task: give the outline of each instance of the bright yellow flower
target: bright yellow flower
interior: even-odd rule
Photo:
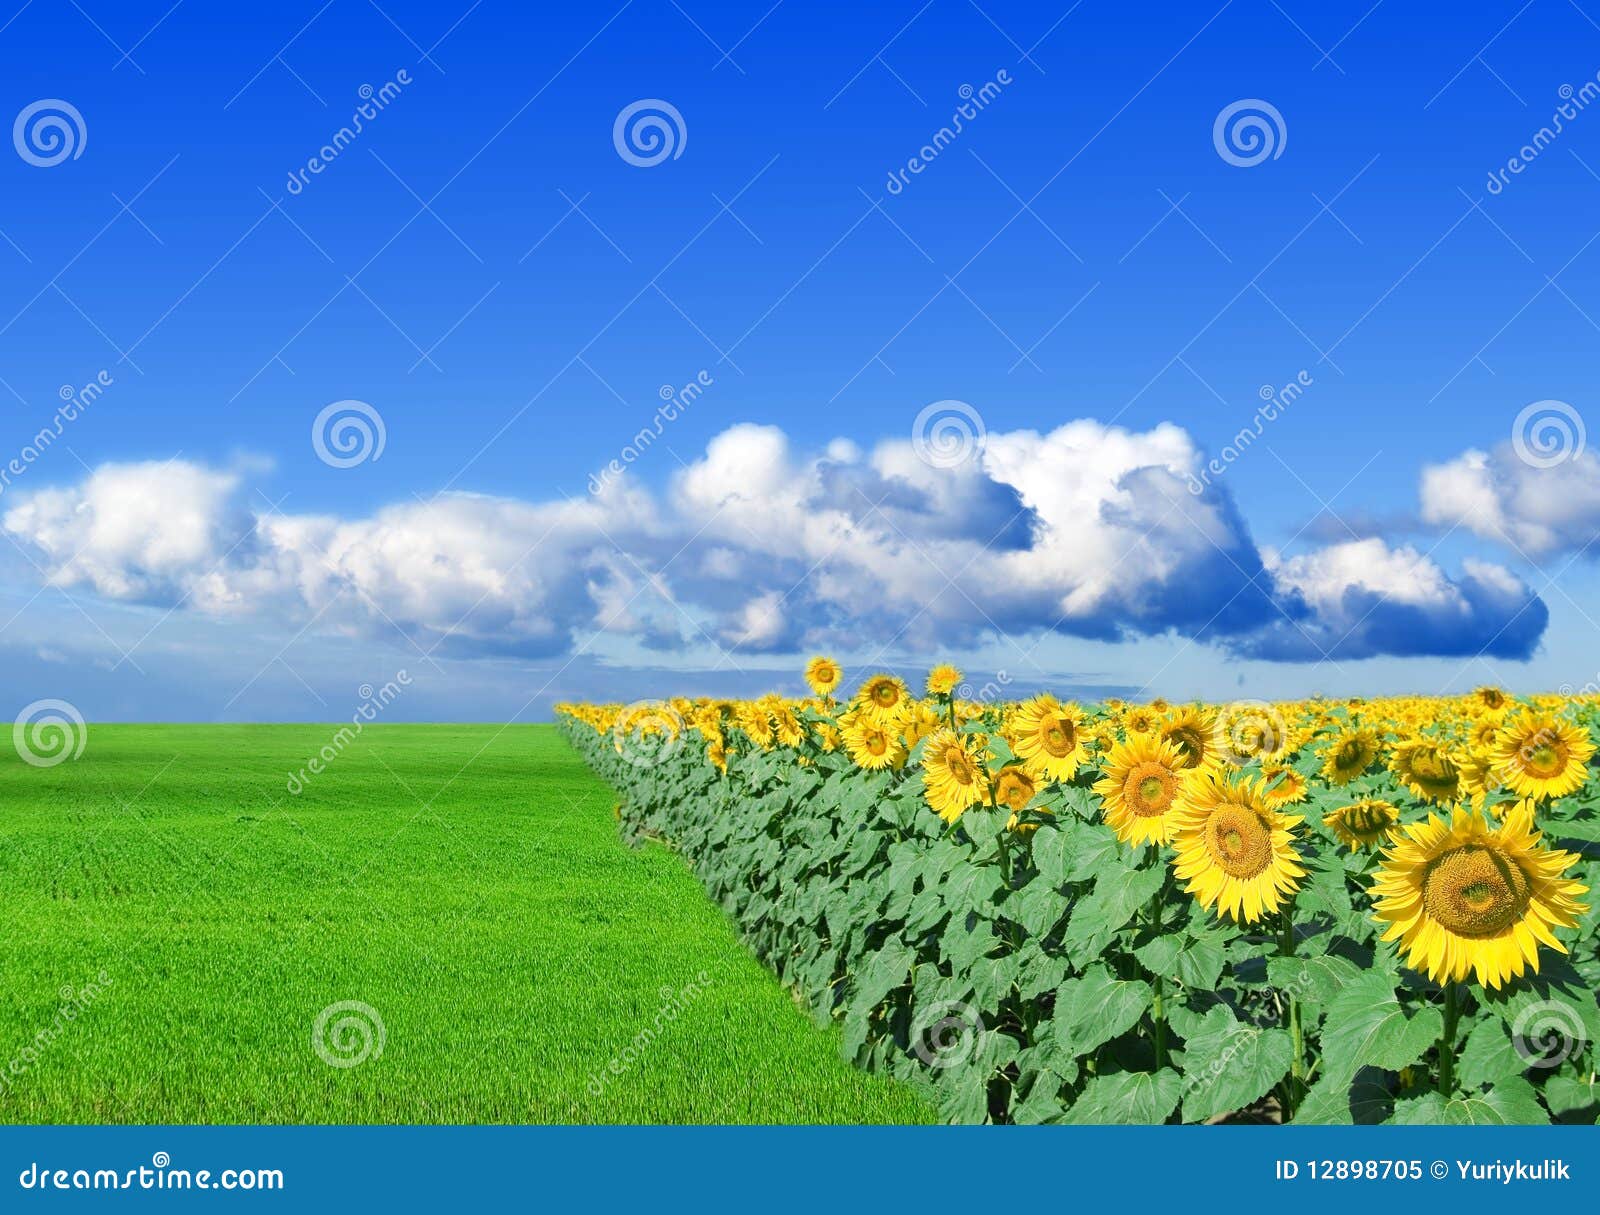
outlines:
[[[1322,774],[1329,783],[1336,786],[1347,784],[1366,771],[1379,756],[1380,746],[1376,732],[1370,729],[1347,729],[1334,737],[1324,755]]]
[[[1398,940],[1409,964],[1436,982],[1459,981],[1473,974],[1485,987],[1496,988],[1532,969],[1539,971],[1539,944],[1567,952],[1551,931],[1556,927],[1572,928],[1587,908],[1575,900],[1588,888],[1563,876],[1579,859],[1576,855],[1543,846],[1528,807],[1520,804],[1494,829],[1479,815],[1457,806],[1447,822],[1436,814],[1407,828],[1388,851],[1372,888],[1374,917],[1387,927],[1383,940]]]
[[[922,760],[925,795],[931,807],[947,822],[954,823],[970,807],[984,800],[988,793],[988,780],[975,740],[945,728],[930,736],[924,745]]]
[[[1138,845],[1149,843],[1166,844],[1170,839],[1175,817],[1174,808],[1184,774],[1183,757],[1175,744],[1148,734],[1136,734],[1111,749],[1102,766],[1102,778],[1093,787],[1101,798],[1104,819],[1122,842]]]
[[[1346,846],[1353,850],[1374,848],[1388,839],[1391,829],[1398,824],[1399,815],[1397,810],[1390,802],[1374,799],[1367,799],[1328,812],[1323,819],[1324,824],[1331,829]]]
[[[1552,715],[1525,712],[1502,724],[1493,755],[1495,771],[1507,787],[1520,796],[1540,800],[1565,796],[1579,789],[1587,779],[1589,761],[1596,749],[1585,728]]]
[[[1204,770],[1187,777],[1180,795],[1174,834],[1174,871],[1189,892],[1207,909],[1250,924],[1276,912],[1298,887],[1305,873],[1293,844],[1292,828],[1299,822],[1268,807],[1263,782],[1244,778],[1233,784],[1216,771]]]
[[[1023,703],[1014,710],[1009,725],[1012,747],[1031,775],[1051,781],[1070,780],[1087,757],[1082,714],[1076,705],[1062,705],[1053,695],[1043,694]]]
[[[940,664],[931,669],[927,678],[926,686],[928,694],[936,696],[950,696],[962,681],[963,675],[959,669],[949,664]]]
[[[810,660],[805,669],[805,681],[810,688],[817,696],[829,696],[839,685],[843,677],[842,668],[832,657],[818,655]]]

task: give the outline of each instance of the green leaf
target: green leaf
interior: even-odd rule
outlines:
[[[1093,891],[1074,906],[1064,941],[1074,958],[1081,962],[1100,955],[1113,936],[1161,889],[1166,876],[1162,868],[1137,869],[1121,864],[1102,873],[1096,878]]]
[[[1536,1125],[1549,1123],[1550,1119],[1531,1085],[1519,1076],[1497,1083],[1494,1088],[1446,1100],[1440,1094],[1432,1093],[1398,1101],[1391,1123],[1403,1125],[1434,1124],[1445,1125]]]
[[[1388,977],[1378,971],[1366,971],[1348,979],[1328,1003],[1322,1034],[1323,1069],[1331,1076],[1353,1077],[1361,1066],[1373,1066],[1395,1071],[1417,1062],[1438,1039],[1444,1026],[1441,1010],[1429,1006],[1409,1017],[1401,1006]]]
[[[1177,1072],[1168,1068],[1155,1072],[1119,1072],[1096,1076],[1090,1080],[1062,1120],[1069,1124],[1158,1125],[1166,1121],[1178,1105],[1184,1084]]]
[[[1283,1029],[1265,1029],[1238,1021],[1226,1006],[1218,1005],[1209,1010],[1198,1029],[1185,1042],[1183,1114],[1185,1121],[1197,1122],[1244,1108],[1268,1092],[1289,1070],[1293,1053],[1292,1040]]]
[[[1153,1000],[1153,990],[1144,981],[1124,981],[1116,979],[1104,964],[1095,964],[1080,978],[1066,980],[1057,991],[1053,1020],[1059,1046],[1070,1055],[1081,1056],[1127,1031],[1139,1022]]]
[[[1273,957],[1266,963],[1269,982],[1286,995],[1315,1005],[1326,1005],[1352,980],[1361,973],[1360,969],[1347,959],[1333,954],[1307,957]]]

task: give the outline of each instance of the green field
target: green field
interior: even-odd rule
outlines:
[[[618,841],[613,797],[549,726],[372,726],[295,797],[285,783],[334,734],[334,726],[90,726],[84,755],[50,768],[30,767],[9,751],[0,765],[0,1122],[926,1122],[931,1110],[909,1091],[855,1070],[743,945],[678,856],[656,845],[634,852]],[[313,1046],[313,1027],[324,1008],[358,1000],[381,1018],[384,1048],[353,1067],[330,1066]],[[343,1062],[363,1044],[334,1033],[326,1049]],[[83,1008],[71,1021],[59,1016],[64,997]]]

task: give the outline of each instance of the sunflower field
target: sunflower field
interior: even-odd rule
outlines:
[[[559,706],[563,732],[622,797],[618,812],[629,839],[657,838],[680,851],[756,952],[822,1023],[838,1023],[849,1057],[929,1091],[947,1121],[1013,1123],[1596,1123],[1600,1032],[1600,935],[1590,890],[1600,877],[1600,783],[1593,779],[1600,697],[1510,697],[1490,687],[1465,697],[1201,705],[1065,703],[1048,693],[1015,703],[964,699],[960,672],[937,666],[920,697],[895,675],[875,675],[846,697],[838,663],[818,657],[805,670],[812,697]]]

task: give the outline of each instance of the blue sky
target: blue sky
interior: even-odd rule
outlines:
[[[77,156],[0,155],[0,461],[55,424],[63,387],[110,381],[0,492],[0,654],[14,701],[61,697],[98,719],[321,719],[348,716],[361,685],[411,675],[396,718],[545,717],[553,699],[796,688],[796,657],[827,644],[848,661],[917,670],[937,651],[1014,685],[1180,697],[1578,687],[1593,681],[1597,463],[1587,450],[1535,468],[1507,447],[1524,406],[1557,400],[1565,425],[1591,414],[1600,311],[1600,119],[1578,91],[1600,71],[1600,9],[1563,0],[1457,8],[1449,20],[1397,3],[1031,4],[945,0],[878,6],[653,0],[535,12],[522,5],[334,0],[268,6],[33,0],[0,13],[0,72],[9,116],[44,98],[70,102]],[[994,441],[956,473],[897,463],[925,405],[967,402]],[[382,457],[339,468],[317,458],[312,420],[339,400],[364,401],[383,421]],[[1299,382],[1295,400],[1166,528],[1168,480],[1221,452],[1275,390]],[[642,99],[670,102],[678,154],[642,167],[618,154],[613,121]],[[1242,166],[1220,154],[1212,126],[1222,110],[1249,98],[1269,102],[1276,155]],[[586,486],[658,412],[661,390],[703,385],[600,506]],[[319,173],[288,183],[386,82],[389,98]],[[850,517],[844,560],[794,523],[831,507]],[[1489,184],[1566,98],[1571,117],[1492,193]],[[988,99],[930,159],[918,154],[986,82]],[[1116,553],[1117,588],[1093,586],[1079,559],[1086,550]],[[1087,418],[1080,442],[1050,444],[1051,431]],[[1395,587],[1432,581],[1416,602],[1393,603]]]

